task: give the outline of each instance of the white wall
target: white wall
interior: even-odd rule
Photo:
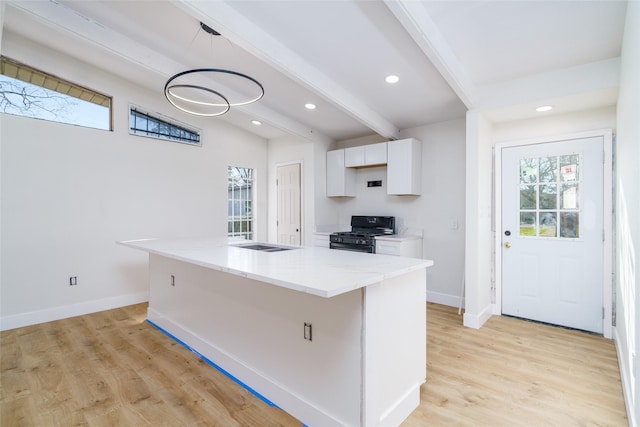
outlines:
[[[269,211],[268,242],[277,243],[277,189],[276,185],[277,169],[278,165],[297,163],[301,163],[301,192],[302,196],[301,205],[302,235],[301,242],[303,246],[312,244],[312,234],[315,228],[315,210],[314,206],[315,194],[315,180],[314,143],[295,136],[289,136],[281,138],[270,140],[268,144],[268,175],[269,179],[268,198]]]
[[[199,120],[179,113],[164,100],[160,87],[157,92],[145,91],[121,79],[56,52],[45,50],[5,33],[3,37],[3,54],[113,96],[114,131],[110,132],[1,114],[2,267],[0,290],[3,329],[65,317],[143,301],[147,298],[147,256],[116,244],[118,240],[141,238],[205,235],[217,237],[226,236],[227,194],[226,170],[228,165],[254,167],[258,174],[257,210],[259,238],[267,238],[267,141],[215,119]],[[202,129],[202,148],[128,135],[128,110],[130,102],[152,111],[157,111]],[[78,276],[78,286],[69,286],[69,276]]]
[[[435,265],[427,270],[427,300],[457,307],[461,293],[462,273],[464,264],[465,184],[465,120],[455,120],[403,130],[399,133],[401,138],[412,137],[422,141],[422,194],[418,196],[387,196],[386,166],[358,169],[356,197],[327,199],[324,194],[318,195],[331,202],[331,209],[338,213],[338,224],[348,227],[352,215],[395,215],[398,229],[405,227],[423,229],[423,258],[434,260]],[[379,136],[339,142],[338,147],[344,147],[367,144],[383,141]],[[367,188],[367,180],[382,180],[382,187]],[[457,222],[457,228],[451,228]]]
[[[464,325],[473,328],[480,328],[491,315],[492,311],[492,256],[492,153],[492,125],[479,111],[468,111],[466,121],[466,167],[467,171],[465,191],[466,209],[466,225],[465,248],[467,255],[465,266],[465,304]]]
[[[494,143],[509,141],[515,141],[535,138],[559,136],[591,130],[607,129],[616,127],[616,106],[610,106],[594,109],[557,115],[542,115],[538,118],[499,123],[494,123],[492,127],[492,138]]]
[[[640,335],[640,275],[638,265],[640,261],[640,176],[639,168],[640,162],[640,54],[640,2],[628,2],[625,29],[623,42],[617,123],[616,159],[617,163],[616,196],[617,247],[616,252],[616,318],[615,335],[624,393],[631,426],[637,426],[640,421]]]

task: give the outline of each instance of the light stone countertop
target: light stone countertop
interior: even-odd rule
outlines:
[[[433,265],[433,261],[429,260],[347,251],[341,251],[318,247],[295,247],[291,250],[276,252],[263,252],[239,247],[241,245],[262,243],[243,240],[230,243],[225,239],[195,238],[184,238],[180,239],[150,239],[119,241],[121,245],[208,268],[294,290],[328,298],[371,285],[390,278]],[[270,246],[291,247],[283,245],[266,244]]]

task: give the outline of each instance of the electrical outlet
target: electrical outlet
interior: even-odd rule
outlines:
[[[304,339],[307,340],[312,341],[312,324],[310,323],[304,322]]]
[[[72,286],[76,286],[77,284],[77,276],[71,276],[69,279],[69,285]]]

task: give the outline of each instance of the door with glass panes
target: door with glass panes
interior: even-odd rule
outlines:
[[[594,137],[566,141],[506,148],[502,149],[502,227],[498,232],[502,233],[502,313],[515,316],[599,333],[603,331],[603,150],[603,137]]]

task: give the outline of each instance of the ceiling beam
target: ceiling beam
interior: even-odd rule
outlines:
[[[60,3],[52,1],[29,1],[9,0],[8,5],[24,12],[49,27],[72,36],[76,39],[91,43],[101,49],[126,60],[152,72],[159,73],[165,75],[171,75],[166,71],[171,69],[176,63],[160,56],[154,51],[129,38],[122,35]]]
[[[175,71],[185,69],[184,65],[149,48],[132,39],[117,32],[95,21],[60,3],[51,1],[17,1],[13,0],[8,2],[9,6],[21,10],[51,28],[66,33],[83,42],[88,42],[109,53],[138,66],[148,71],[159,75],[166,79],[173,75]],[[264,122],[286,132],[306,139],[325,143],[331,139],[322,133],[270,109],[262,106],[247,106],[235,108],[252,119],[258,118]],[[223,92],[234,94],[233,90],[225,88]],[[4,1],[0,7],[4,7]]]
[[[383,137],[394,139],[399,138],[399,129],[386,119],[324,73],[310,64],[280,41],[270,35],[242,15],[227,2],[223,1],[204,2],[199,0],[173,0],[175,4],[197,19],[214,28],[229,40],[323,98]]]
[[[459,60],[430,16],[422,3],[414,0],[383,0],[387,6],[410,35],[468,109],[473,109],[476,105],[475,87]]]

